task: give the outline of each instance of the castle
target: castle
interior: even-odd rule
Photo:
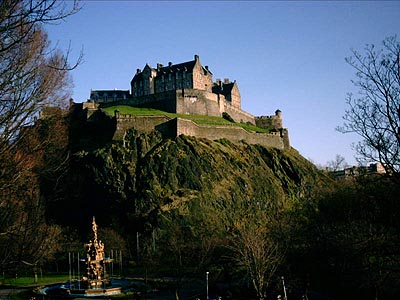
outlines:
[[[154,68],[146,64],[142,70],[138,68],[131,81],[131,90],[91,90],[89,99],[82,107],[92,111],[98,108],[117,105],[127,105],[137,107],[153,108],[171,113],[214,116],[219,117],[228,116],[236,122],[249,124],[269,130],[269,133],[260,133],[250,132],[236,126],[208,126],[196,124],[186,119],[178,118],[171,120],[167,117],[132,116],[119,114],[116,110],[115,115],[117,123],[116,139],[120,139],[126,129],[133,127],[140,131],[160,130],[167,138],[183,134],[212,139],[226,138],[233,141],[245,140],[252,144],[260,144],[284,149],[290,147],[287,129],[283,128],[282,114],[278,109],[274,116],[266,116],[256,117],[241,109],[241,96],[237,83],[228,79],[213,81],[213,75],[207,66],[202,66],[199,56],[195,55],[194,60],[177,64],[170,62],[166,66],[159,64]]]

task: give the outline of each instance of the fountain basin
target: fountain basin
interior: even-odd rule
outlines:
[[[79,288],[79,283],[77,282],[57,284],[44,287],[36,292],[41,295],[56,296],[54,295],[74,298],[79,297],[96,297],[103,296],[116,295],[128,292],[133,290],[138,285],[143,283],[130,281],[130,280],[119,279],[117,280],[112,280],[112,284],[104,288],[86,288],[88,289]]]

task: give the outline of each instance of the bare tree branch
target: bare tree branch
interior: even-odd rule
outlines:
[[[367,45],[365,49],[365,54],[363,55],[353,49],[351,57],[346,58],[346,62],[356,70],[356,79],[351,82],[359,89],[358,97],[349,93],[346,101],[348,106],[343,118],[345,122],[342,126],[336,129],[343,133],[357,133],[363,140],[355,145],[355,149],[358,155],[359,162],[363,163],[377,162],[382,163],[388,174],[397,181],[400,180],[400,63],[400,44],[395,36],[384,39],[382,49],[376,50],[374,45]]]

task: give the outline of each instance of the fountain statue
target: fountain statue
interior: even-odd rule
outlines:
[[[113,262],[113,259],[107,258],[106,259],[104,243],[99,240],[97,231],[98,227],[95,220],[93,216],[92,226],[93,234],[93,239],[84,245],[86,249],[86,259],[85,259],[87,271],[84,277],[83,275],[81,279],[82,280],[70,279],[68,283],[47,286],[38,290],[37,292],[42,295],[77,298],[75,297],[95,297],[113,295],[124,293],[133,289],[133,285],[138,286],[138,284],[126,279],[110,279],[106,272],[106,264]],[[80,260],[78,255],[78,274]]]
[[[86,281],[88,288],[98,288],[103,287],[109,285],[110,281],[106,273],[105,263],[111,260],[105,260],[104,249],[104,244],[98,239],[97,234],[97,225],[95,221],[95,217],[93,217],[92,226],[93,234],[94,236],[93,241],[89,241],[89,243],[85,245],[87,250],[87,257],[86,261],[87,267],[87,277],[82,278],[85,283]]]

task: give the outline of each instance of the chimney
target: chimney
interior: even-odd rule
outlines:
[[[199,61],[199,57],[197,54],[195,55],[194,56],[195,61]]]
[[[224,78],[224,84],[229,84],[230,82],[229,83],[229,78]]]
[[[171,67],[172,66],[172,62],[168,62],[168,66]]]
[[[140,69],[137,69],[136,74],[138,74],[142,71]]]
[[[157,63],[157,70],[160,71],[160,70],[163,66],[163,64],[159,63]]]

